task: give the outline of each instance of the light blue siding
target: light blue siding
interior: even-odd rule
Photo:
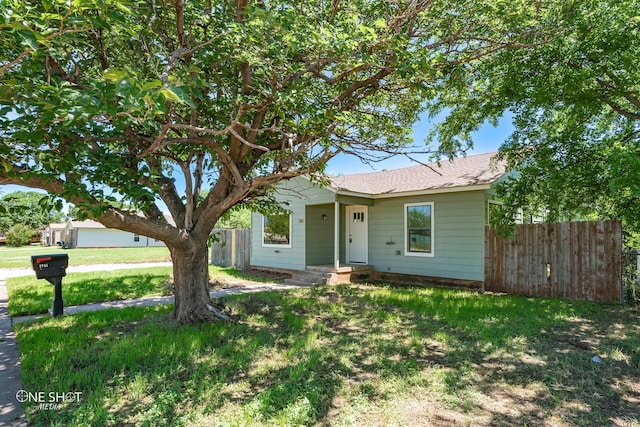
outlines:
[[[335,215],[334,208],[334,204],[327,204],[323,205],[314,205],[306,207],[306,265],[332,265],[334,261],[334,243],[335,223],[334,219]]]
[[[309,180],[302,178],[295,178],[280,184],[277,191],[276,198],[283,208],[288,209],[292,214],[291,248],[263,247],[262,242],[262,215],[256,213],[252,214],[252,232],[251,239],[252,243],[251,264],[253,266],[295,270],[303,270],[306,266],[306,242],[305,233],[307,228],[306,223],[306,205],[333,204],[336,194],[327,189],[310,186]]]
[[[394,273],[480,281],[484,280],[484,228],[488,193],[483,190],[391,198],[376,198],[368,208],[368,261],[377,271]],[[282,184],[276,198],[291,211],[292,231],[290,248],[262,247],[262,215],[252,214],[252,247],[251,262],[252,266],[297,270],[302,270],[309,264],[327,264],[333,261],[334,205],[336,194],[330,190],[311,186],[308,180],[300,177]],[[434,257],[405,256],[404,208],[406,203],[422,203],[433,202],[434,228],[433,233],[434,239]],[[345,204],[340,205],[340,260],[344,262],[345,242]],[[322,215],[327,215],[327,221],[322,221]]]
[[[369,262],[377,271],[458,279],[483,281],[484,277],[484,215],[485,191],[464,192],[396,198],[377,199],[369,211]],[[434,202],[433,216],[435,220],[434,239],[434,257],[405,256],[404,203],[420,203],[423,202]]]

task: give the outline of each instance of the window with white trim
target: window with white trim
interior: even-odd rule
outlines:
[[[279,214],[263,215],[263,225],[262,229],[263,243],[263,247],[291,247],[291,224],[292,226],[291,215],[288,213],[277,213]]]
[[[405,256],[415,256],[434,257],[434,205],[432,201],[427,203],[412,203],[404,205],[405,252]]]

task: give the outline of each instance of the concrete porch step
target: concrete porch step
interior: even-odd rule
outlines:
[[[297,272],[292,274],[292,276],[290,279],[286,279],[284,283],[288,285],[306,286],[310,286],[328,283],[330,277],[330,273],[315,271],[307,269],[307,270]]]
[[[305,287],[309,287],[314,286],[319,284],[317,283],[309,283],[305,281],[296,280],[292,278],[285,280],[284,284],[288,286]]]
[[[373,267],[369,265],[347,265],[336,268],[332,266],[326,266],[307,266],[305,270],[301,271],[295,272],[290,279],[285,280],[285,284],[289,284],[299,286],[311,286],[323,284],[332,284],[349,283],[355,281],[369,279],[373,274]]]

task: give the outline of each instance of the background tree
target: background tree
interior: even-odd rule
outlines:
[[[289,212],[285,211],[281,211],[276,213],[272,213],[264,216],[263,230],[264,240],[264,244],[290,244],[290,234],[291,226],[290,219],[291,217]]]
[[[16,247],[24,246],[30,244],[31,240],[31,237],[37,230],[25,224],[18,223],[13,225],[7,230],[6,235],[6,245]]]
[[[484,63],[469,86],[469,92],[459,91],[439,106],[452,106],[453,112],[438,129],[438,135],[445,140],[456,141],[485,118],[495,119],[507,110],[512,114],[516,131],[500,150],[500,156],[515,173],[499,187],[499,193],[504,202],[500,223],[507,226],[513,221],[517,208],[523,208],[532,212],[546,212],[548,221],[593,217],[622,219],[627,231],[640,232],[640,102],[640,2],[632,0],[602,2],[589,0],[577,2],[565,2],[557,14],[545,22],[549,34],[555,34],[549,42],[525,51],[501,51]]]
[[[465,85],[481,60],[503,49],[528,47],[544,40],[536,25],[556,12],[524,1],[480,0],[456,2],[409,0],[222,1],[52,0],[42,2],[16,0],[2,2],[0,45],[0,184],[15,183],[40,188],[63,197],[106,226],[145,235],[165,242],[172,254],[176,320],[189,323],[222,314],[209,299],[206,244],[210,231],[225,212],[238,203],[265,196],[276,182],[305,173],[318,178],[327,160],[341,151],[369,159],[401,152],[410,140],[411,127],[427,102]],[[142,215],[112,204],[116,201],[133,201]],[[166,222],[160,210],[166,206],[176,225]],[[458,147],[444,147],[443,151],[454,153]]]
[[[6,233],[13,225],[20,224],[27,226],[31,230],[39,230],[51,223],[63,221],[64,215],[59,211],[60,206],[52,201],[50,197],[45,194],[34,192],[17,191],[4,195],[0,200],[0,233]]]
[[[68,205],[68,210],[66,216],[71,219],[77,219],[81,218],[84,214],[82,210],[79,208],[73,205]]]
[[[224,213],[220,219],[215,226],[216,228],[229,229],[247,229],[251,227],[251,209],[242,205],[236,205],[231,209]]]

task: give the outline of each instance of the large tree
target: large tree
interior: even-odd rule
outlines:
[[[435,0],[195,1],[171,0],[50,0],[41,2],[16,0],[1,3],[0,84],[0,183],[15,183],[44,189],[70,201],[106,226],[142,234],[164,241],[172,252],[176,319],[185,323],[210,318],[217,309],[209,299],[206,244],[210,232],[222,214],[235,205],[264,195],[274,183],[302,174],[321,175],[326,161],[341,151],[362,156],[397,153],[408,143],[411,127],[426,102],[453,88],[464,86],[481,60],[503,49],[524,48],[544,41],[536,22],[555,12],[521,1],[481,0],[452,2]],[[139,213],[116,207],[113,200],[134,200]],[[158,204],[162,201],[176,224],[167,223]]]
[[[621,219],[629,231],[640,232],[640,106],[640,2],[636,0],[620,0],[606,1],[582,0],[578,2],[564,2],[559,13],[552,16],[544,24],[552,36],[548,42],[524,51],[502,51],[483,63],[474,80],[474,91],[451,94],[450,104],[454,111],[439,128],[441,137],[456,141],[486,118],[496,118],[509,109],[516,131],[501,148],[500,157],[506,161],[514,174],[498,188],[505,203],[501,223],[505,225],[512,221],[518,207],[545,214],[550,221],[594,216]]]

